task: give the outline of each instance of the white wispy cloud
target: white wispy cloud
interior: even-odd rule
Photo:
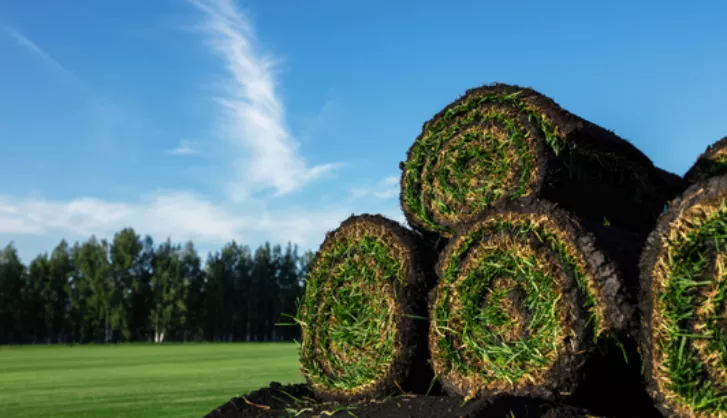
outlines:
[[[86,85],[78,76],[68,69],[43,49],[30,39],[17,30],[9,26],[4,26],[3,28],[6,34],[8,35],[16,41],[18,45],[37,57],[46,65],[63,76],[63,77],[77,85],[77,87],[87,90]]]
[[[199,150],[196,147],[196,142],[188,140],[180,140],[179,144],[175,148],[168,150],[168,153],[175,155],[189,155],[198,154]]]
[[[243,152],[237,165],[240,169],[229,189],[230,195],[234,200],[242,200],[254,193],[272,188],[277,196],[285,195],[319,178],[341,166],[340,162],[309,166],[299,152],[299,144],[291,134],[286,124],[284,106],[276,90],[276,62],[272,57],[262,52],[256,42],[254,30],[247,17],[229,0],[188,0],[204,14],[204,20],[200,27],[204,34],[206,43],[216,55],[223,59],[229,76],[224,84],[225,94],[215,98],[223,114],[220,130],[229,140]]]
[[[400,190],[399,182],[400,178],[397,176],[389,176],[382,179],[377,183],[373,185],[363,186],[356,186],[349,189],[349,198],[352,200],[356,200],[369,197],[373,197],[379,199],[391,199],[399,196]]]
[[[195,193],[178,191],[156,194],[134,203],[108,201],[91,197],[84,197],[66,201],[57,201],[36,197],[20,198],[12,196],[0,195],[0,233],[19,235],[52,235],[86,237],[93,235],[109,237],[124,227],[130,226],[142,233],[151,235],[156,241],[170,237],[176,241],[192,240],[196,243],[219,245],[234,239],[240,242],[261,243],[266,240],[273,242],[284,242],[291,241],[307,248],[313,248],[319,244],[327,231],[336,227],[350,212],[344,207],[329,207],[324,210],[300,207],[272,209],[260,204],[252,210],[243,212],[226,208],[214,203]]]

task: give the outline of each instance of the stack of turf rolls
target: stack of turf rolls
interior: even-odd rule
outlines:
[[[623,138],[567,112],[550,99],[530,89],[500,84],[472,89],[427,122],[402,163],[401,202],[409,223],[432,243],[444,243],[436,268],[438,283],[431,295],[429,344],[433,369],[447,392],[469,399],[482,396],[511,395],[561,399],[584,393],[588,379],[598,381],[597,371],[607,371],[620,351],[612,348],[605,361],[601,342],[614,342],[626,351],[630,338],[635,338],[637,323],[638,258],[643,241],[667,202],[684,189],[679,177],[656,168],[645,155]]]
[[[683,210],[664,207],[686,191],[688,182],[655,166],[648,157],[626,140],[561,108],[556,102],[529,88],[494,83],[470,90],[425,123],[402,164],[400,202],[410,229],[379,215],[352,216],[327,235],[310,268],[296,321],[301,325],[300,365],[309,386],[323,399],[341,401],[377,398],[403,392],[424,393],[435,380],[447,394],[467,400],[507,396],[559,401],[587,400],[590,405],[613,403],[614,397],[598,392],[610,382],[609,390],[634,390],[628,382],[614,380],[614,372],[627,363],[638,368],[637,340],[653,351],[651,373],[672,382],[670,387],[655,386],[657,401],[666,404],[680,395],[694,409],[697,402],[716,402],[717,395],[700,385],[695,367],[679,349],[683,336],[684,306],[691,307],[694,301],[668,300],[673,311],[658,317],[665,326],[639,332],[640,307],[652,285],[653,266],[677,265],[691,275],[707,261],[696,258],[691,248],[678,247],[693,263],[676,262],[655,239],[649,240],[654,256],[638,265],[644,244],[650,232],[686,236],[664,217],[677,216],[683,228],[696,228]],[[700,352],[714,381],[722,372],[718,347],[702,343]],[[721,282],[697,295],[715,305],[721,295]],[[705,210],[705,193],[696,193],[682,201]],[[701,188],[718,195],[727,180],[720,178]],[[722,217],[696,230],[717,235]],[[699,173],[715,173],[717,164],[701,162]],[[720,257],[712,257],[710,267],[712,274],[723,265]],[[693,286],[699,280],[685,276],[679,286]],[[723,322],[717,321],[702,331],[716,333]]]
[[[665,415],[687,418],[727,417],[727,315],[725,298],[727,294],[727,165],[727,136],[709,147],[684,176],[692,185],[669,205],[669,209],[659,217],[656,228],[649,236],[641,258],[641,274],[642,292],[639,298],[642,312],[640,344],[649,392]]]

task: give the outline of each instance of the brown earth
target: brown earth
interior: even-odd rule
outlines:
[[[491,400],[480,400],[463,403],[462,399],[454,396],[446,396],[441,393],[426,395],[402,395],[385,399],[346,404],[318,401],[305,384],[283,385],[273,381],[269,386],[232,399],[225,404],[208,413],[204,418],[248,418],[289,417],[322,418],[330,416],[334,417],[381,418],[416,418],[423,417],[460,418],[635,418],[660,417],[656,411],[636,407],[633,413],[624,413],[617,415],[596,415],[584,409],[562,404],[558,404],[523,398],[502,398]],[[612,403],[617,404],[620,400],[614,399]]]

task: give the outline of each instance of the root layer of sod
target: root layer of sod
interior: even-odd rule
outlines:
[[[708,179],[710,177],[727,174],[727,136],[710,145],[696,160],[696,161],[684,175],[684,179],[691,183],[694,183]]]
[[[685,189],[684,182],[677,176],[655,167],[648,157],[630,143],[611,132],[569,113],[550,99],[531,89],[502,84],[494,84],[468,90],[465,95],[449,105],[427,122],[409,150],[406,161],[402,162],[401,203],[409,224],[423,233],[448,238],[453,234],[457,225],[475,219],[482,211],[503,201],[531,197],[542,198],[552,201],[582,217],[601,222],[605,218],[613,225],[644,233],[650,232],[665,203]]]
[[[598,239],[572,214],[544,201],[506,203],[486,212],[480,219],[460,227],[438,260],[437,271],[440,281],[432,293],[430,304],[430,349],[435,373],[448,393],[469,399],[502,395],[531,397],[549,400],[573,399],[577,395],[586,403],[604,394],[583,392],[587,382],[592,392],[608,391],[613,396],[624,396],[643,405],[648,396],[641,390],[635,346],[627,350],[628,339],[635,336],[636,316],[633,284],[636,280],[636,257],[631,268],[620,268],[608,254],[616,253],[598,247],[608,241],[602,237]],[[617,377],[609,373],[612,369],[627,373]],[[626,281],[624,274],[635,275]],[[635,362],[629,367],[623,365],[628,361]]]
[[[688,417],[727,417],[727,321],[726,317],[727,271],[727,176],[721,175],[696,183],[684,192],[659,219],[655,231],[650,235],[641,260],[641,276],[643,293],[640,298],[642,313],[641,343],[649,391],[662,410],[671,416]]]
[[[326,402],[316,398],[315,394],[304,384],[292,385],[282,385],[274,382],[269,386],[233,399],[207,414],[204,418],[256,418],[289,417],[312,418],[332,417],[365,418],[543,418],[606,418],[595,415],[584,409],[569,405],[525,398],[503,397],[491,400],[482,400],[464,403],[460,398],[440,394],[420,395],[407,394],[374,400],[346,403]],[[631,417],[649,418],[654,415],[637,415],[623,415],[624,418]],[[618,415],[610,418],[620,418]]]
[[[350,216],[338,229],[329,233],[314,259],[307,277],[305,294],[296,319],[302,330],[300,353],[301,369],[312,389],[323,399],[344,401],[385,396],[405,390],[414,390],[428,385],[434,375],[427,366],[428,354],[426,342],[427,323],[426,312],[426,295],[433,284],[433,258],[414,233],[395,222],[378,215]]]

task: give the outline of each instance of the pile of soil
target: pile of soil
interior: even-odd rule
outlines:
[[[568,405],[558,404],[524,398],[500,398],[489,400],[482,399],[465,403],[460,398],[439,393],[426,395],[402,395],[385,399],[345,404],[321,401],[303,384],[288,385],[272,382],[269,386],[232,399],[225,404],[207,414],[204,418],[250,418],[287,417],[316,418],[320,417],[397,418],[437,417],[446,418],[608,418],[632,417],[637,418],[659,417],[658,412],[641,411],[632,415],[607,416],[603,415],[595,415],[584,409]]]

